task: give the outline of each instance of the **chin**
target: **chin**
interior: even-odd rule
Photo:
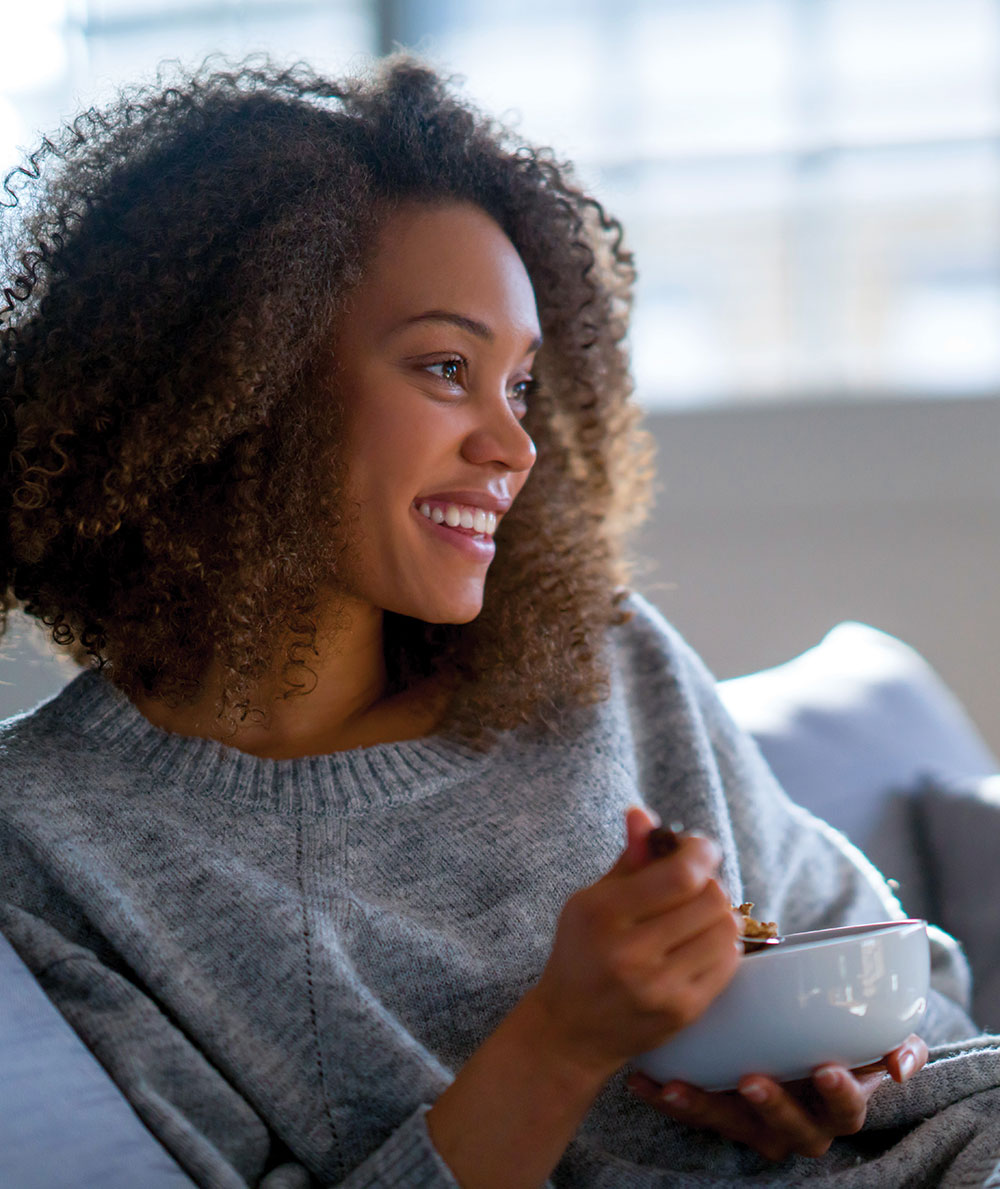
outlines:
[[[468,623],[476,619],[482,611],[483,603],[482,592],[479,592],[478,597],[448,601],[443,603],[439,602],[432,606],[427,604],[421,609],[403,613],[412,614],[429,624],[451,624],[458,625]]]
[[[482,603],[473,608],[457,609],[450,611],[443,611],[430,615],[421,616],[426,623],[459,625],[471,622],[478,617],[482,609]]]
[[[431,599],[415,597],[389,599],[376,601],[385,611],[429,624],[443,625],[448,624],[458,625],[468,623],[476,619],[482,611],[483,605],[482,591],[477,597],[442,599]]]

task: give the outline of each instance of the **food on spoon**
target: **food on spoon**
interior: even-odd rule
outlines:
[[[738,906],[733,906],[733,911],[739,915],[740,921],[740,932],[745,954],[752,953],[779,943],[777,926],[775,922],[760,922],[750,915],[754,906],[752,902],[744,902]]]
[[[762,922],[757,920],[750,914],[754,906],[752,902],[744,902],[738,906],[733,906],[733,910],[741,917],[741,937],[753,939],[762,939],[777,938],[778,934],[776,922]]]

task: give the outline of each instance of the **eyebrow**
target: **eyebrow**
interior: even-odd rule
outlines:
[[[427,321],[451,324],[490,344],[496,339],[492,329],[485,323],[453,311],[433,309],[406,319],[400,326],[406,326]],[[531,340],[526,353],[534,353],[542,346],[542,339],[540,335]]]

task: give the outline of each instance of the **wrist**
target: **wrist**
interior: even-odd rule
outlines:
[[[539,996],[529,991],[467,1061],[427,1114],[427,1128],[437,1151],[464,1189],[532,1189],[545,1183],[614,1067],[583,1062],[558,1038],[558,1031]]]
[[[533,1066],[541,1066],[550,1078],[566,1092],[595,1097],[605,1083],[624,1062],[591,1054],[567,1035],[558,1011],[548,1004],[537,986],[527,992],[500,1026],[510,1028],[511,1033],[526,1055],[526,1060]]]

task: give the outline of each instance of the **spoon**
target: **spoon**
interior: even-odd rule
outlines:
[[[745,955],[765,949],[769,947],[776,946],[782,943],[784,939],[778,936],[770,937],[749,937],[742,935],[738,938],[742,942]]]
[[[682,823],[675,821],[668,826],[659,826],[651,830],[646,839],[651,858],[661,858],[671,854],[678,848],[684,828]]]

